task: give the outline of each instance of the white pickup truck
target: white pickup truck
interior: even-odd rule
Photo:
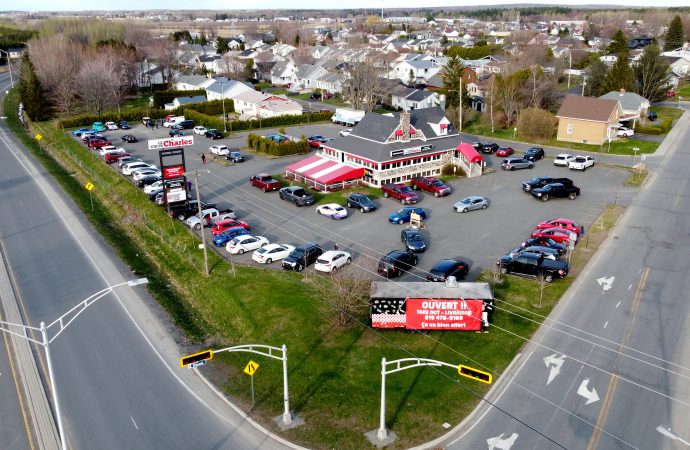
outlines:
[[[230,209],[227,209],[220,211],[215,208],[210,208],[208,209],[202,210],[202,215],[204,223],[204,226],[209,226],[212,222],[229,219],[237,219],[236,215],[234,211]],[[202,226],[198,215],[196,214],[189,217],[185,220],[185,224],[191,229],[200,230]]]
[[[584,156],[578,155],[573,159],[568,162],[568,168],[571,170],[580,170],[585,171],[589,167],[594,166],[595,162],[593,157],[589,156]]]

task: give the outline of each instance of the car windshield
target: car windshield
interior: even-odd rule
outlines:
[[[366,196],[361,196],[359,197],[355,197],[359,199],[359,201],[364,202],[368,202],[371,200]]]
[[[470,198],[466,198],[462,200],[461,203],[465,204],[469,204],[471,203],[471,199]]]
[[[293,195],[298,196],[306,196],[306,192],[304,190],[300,189],[298,190],[293,191]]]
[[[397,211],[396,210],[396,214],[401,215],[405,215],[407,214],[407,210],[404,208],[401,209]]]
[[[417,234],[408,234],[408,240],[411,241],[421,241],[422,239],[421,235]]]
[[[436,181],[432,182],[432,185],[437,186],[442,186],[445,184],[440,180],[434,180]]]
[[[296,249],[292,251],[289,256],[292,258],[296,259],[300,259],[302,258],[304,254],[304,250],[300,249]]]
[[[401,188],[400,191],[404,193],[412,192],[411,188],[409,186],[405,186]]]

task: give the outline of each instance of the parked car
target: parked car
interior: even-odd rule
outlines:
[[[530,237],[533,238],[547,238],[551,239],[556,242],[564,245],[568,245],[570,241],[571,237],[571,233],[567,230],[560,228],[552,228],[550,229],[538,229],[533,231]]]
[[[112,153],[110,154],[105,154],[104,159],[105,163],[110,164],[117,162],[119,159],[127,157],[131,157],[131,154],[127,153]]]
[[[656,112],[654,111],[650,111],[647,116],[647,117],[650,121],[654,121],[657,120],[658,116]]]
[[[294,246],[283,244],[269,244],[254,251],[251,258],[258,263],[267,264],[271,264],[272,262],[281,260],[288,256],[295,248]]]
[[[192,120],[183,120],[176,123],[171,126],[171,128],[172,128],[180,130],[189,129],[193,129],[195,126],[195,122]]]
[[[134,181],[138,182],[144,178],[145,177],[151,175],[156,175],[154,176],[159,177],[161,176],[161,172],[157,169],[153,168],[149,169],[143,169],[136,171],[132,172],[132,177]]]
[[[239,151],[231,151],[225,156],[226,160],[232,161],[235,163],[237,163],[245,161],[245,156]]]
[[[105,139],[105,137],[103,134],[90,130],[91,131],[82,132],[81,137],[83,143],[88,144],[88,141],[92,139]]]
[[[145,187],[144,188],[143,190],[145,194],[149,194],[154,191],[158,189],[163,187],[163,181],[159,180]]]
[[[502,161],[501,166],[503,170],[508,170],[512,171],[518,169],[532,169],[534,166],[534,162],[521,158],[507,158]]]
[[[110,141],[102,139],[90,139],[88,143],[88,147],[94,149],[99,149],[104,146],[108,146],[113,144]]]
[[[666,97],[671,98],[675,97],[676,96],[676,92],[672,90],[670,90],[666,92]]]
[[[331,139],[327,139],[320,135],[312,135],[307,138],[308,144],[309,142],[310,147],[315,148],[320,148],[322,144],[329,141]]]
[[[412,212],[419,214],[421,219],[424,220],[426,217],[426,212],[423,208],[406,206],[393,213],[389,217],[389,222],[397,224],[405,223],[410,221]]]
[[[483,209],[487,209],[489,205],[488,199],[482,196],[469,196],[457,202],[453,205],[455,212],[460,212],[465,213],[472,210]]]
[[[128,143],[132,143],[137,142],[137,138],[134,136],[130,134],[126,134],[121,137],[122,141]]]
[[[332,219],[342,219],[347,217],[348,213],[346,209],[340,205],[334,203],[317,206],[316,211],[320,214],[331,218]]]
[[[417,195],[410,187],[403,183],[392,183],[381,186],[381,190],[385,198],[391,197],[399,201],[403,204],[413,204],[418,202],[419,198]]]
[[[513,154],[514,154],[514,149],[511,147],[502,147],[494,153],[496,154],[495,155],[499,157],[507,157]]]
[[[185,135],[181,129],[170,128],[169,132],[168,133],[170,137],[183,136]]]
[[[500,146],[496,143],[491,143],[487,144],[484,144],[482,148],[482,153],[492,154],[499,150]]]
[[[231,209],[225,209],[220,211],[216,208],[208,208],[201,211],[201,220],[197,214],[189,216],[185,221],[185,224],[191,229],[195,229],[199,230],[202,228],[202,224],[206,227],[217,221],[221,221],[229,219],[237,219],[235,212]]]
[[[411,188],[415,190],[420,189],[433,194],[436,197],[445,196],[451,194],[451,188],[442,181],[434,177],[425,176],[427,177],[414,177],[410,180],[411,184]]]
[[[225,230],[229,228],[238,227],[238,226],[250,231],[250,225],[246,222],[234,219],[226,219],[224,220],[212,222],[210,227],[212,234],[216,235],[220,234]]]
[[[210,153],[222,156],[228,155],[230,151],[226,145],[218,144],[219,145],[214,145],[209,147],[209,149]]]
[[[223,133],[216,129],[207,129],[205,133],[204,132],[204,136],[213,140],[223,138]]]
[[[522,182],[522,187],[523,191],[528,192],[535,188],[540,188],[548,184],[555,183],[560,183],[566,185],[572,185],[573,183],[571,179],[567,178],[541,177],[536,177]]]
[[[551,198],[563,198],[567,197],[571,200],[575,200],[580,194],[580,188],[573,185],[566,185],[559,183],[552,183],[540,188],[534,189],[530,192],[532,196],[544,202],[548,201]]]
[[[252,251],[269,244],[269,240],[265,237],[261,236],[243,235],[235,237],[226,244],[226,250],[231,254],[237,254],[241,255],[248,251]]]
[[[290,186],[279,189],[279,197],[283,200],[294,202],[296,206],[308,206],[314,204],[315,200],[314,196],[306,192],[303,187],[297,186]]]
[[[420,253],[426,251],[426,243],[423,237],[419,231],[413,228],[409,228],[401,230],[401,240],[405,246],[406,250],[408,250],[416,253]]]
[[[145,190],[145,194],[148,196],[149,200],[156,201],[157,201],[159,194],[161,199],[161,203],[162,205],[163,195],[163,188],[164,187],[160,186],[157,188],[147,192]],[[145,186],[147,187],[151,186],[150,184],[149,186]]]
[[[594,158],[590,156],[584,156],[578,155],[568,163],[568,168],[571,170],[580,170],[584,171],[588,168],[594,166],[595,162]]]
[[[72,135],[76,137],[81,137],[83,133],[92,131],[92,129],[90,128],[80,128],[72,131]]]
[[[116,123],[111,121],[112,122],[107,122],[103,125],[105,126],[107,130],[116,130],[119,128],[117,124]]]
[[[121,167],[122,174],[127,176],[131,175],[134,170],[136,170],[144,168],[149,168],[153,167],[153,166],[147,163],[139,161],[128,163]]]
[[[560,218],[544,221],[537,224],[536,229],[562,228],[567,230],[578,234],[578,236],[582,236],[584,233],[584,228],[575,221],[568,219]]]
[[[558,260],[560,256],[559,251],[551,247],[545,246],[532,246],[524,247],[520,246],[510,252],[509,255],[514,257],[524,252],[535,253],[541,255],[546,258],[554,260]]]
[[[267,139],[272,140],[277,143],[289,142],[290,138],[286,136],[277,134],[271,134],[264,137]]]
[[[153,120],[150,117],[146,116],[142,118],[142,124],[145,126],[155,126],[155,124]]]
[[[351,134],[352,130],[351,128],[347,128],[342,130],[339,132],[339,135],[343,137],[348,136]]]
[[[534,162],[543,158],[544,158],[545,154],[543,148],[535,147],[531,147],[533,148],[528,149],[522,157],[530,161]]]
[[[222,247],[226,245],[229,241],[237,236],[242,235],[248,234],[248,231],[242,227],[238,227],[240,226],[226,229],[221,233],[213,237],[213,241],[214,245],[218,247]]]
[[[204,136],[208,130],[206,127],[202,126],[195,126],[193,129],[194,134]]]
[[[559,154],[555,157],[553,165],[558,166],[567,167],[569,162],[573,159],[575,158],[575,156],[571,154]]]
[[[97,132],[102,132],[107,131],[107,129],[105,125],[101,122],[94,122],[92,125],[92,129]]]
[[[567,274],[569,270],[569,266],[567,262],[550,259],[536,253],[524,252],[513,257],[509,254],[502,257],[497,262],[500,271],[505,274],[510,273],[514,273],[531,276],[543,276],[545,282],[551,282],[555,278],[564,278]]]
[[[123,154],[127,152],[122,148],[119,148],[113,145],[107,145],[99,148],[99,154],[100,156],[104,156],[107,154]]]
[[[347,252],[336,250],[325,251],[321,256],[320,255],[317,259],[314,267],[316,271],[330,273],[334,272],[346,265],[351,263],[352,259],[351,255]]]
[[[617,128],[616,135],[619,137],[630,137],[634,135],[634,130],[626,127],[621,126]]]
[[[469,271],[469,263],[459,259],[442,259],[435,264],[430,270],[426,277],[427,281],[438,282],[445,282],[451,275],[457,279],[465,278]]]
[[[364,194],[358,193],[351,193],[347,199],[347,206],[351,208],[359,208],[362,213],[373,211],[377,209],[377,207],[375,203],[369,199],[369,197]]]
[[[325,99],[332,99],[336,97],[336,94],[334,93],[328,92],[324,92],[322,96],[324,100]]]
[[[255,186],[261,189],[265,192],[277,190],[281,188],[280,182],[274,179],[270,174],[264,173],[260,173],[250,178],[250,185]]]
[[[139,179],[137,183],[138,187],[143,188],[148,186],[161,180],[161,179],[160,175],[153,174],[149,174]]]
[[[482,151],[484,146],[485,145],[480,142],[474,142],[471,144],[474,149],[478,152]]]
[[[132,162],[137,162],[137,161],[141,162],[141,160],[133,156],[123,156],[117,160],[117,164],[120,169],[121,167],[125,165]]]
[[[546,246],[554,249],[558,251],[560,256],[567,252],[567,246],[552,239],[548,237],[531,237],[524,241],[521,245],[521,247],[538,246]]]
[[[378,264],[378,273],[388,278],[401,276],[405,272],[409,272],[412,268],[412,267],[417,265],[418,259],[417,255],[410,251],[393,250],[381,258]]]
[[[131,127],[128,122],[123,120],[123,121],[120,122],[119,127],[120,129],[127,130],[131,129]]]
[[[322,94],[317,92],[313,92],[312,94],[311,92],[310,99],[313,100],[319,100],[322,98]]]
[[[305,243],[295,248],[287,257],[282,260],[282,267],[285,269],[297,271],[301,271],[317,260],[324,252],[322,248],[317,243]]]

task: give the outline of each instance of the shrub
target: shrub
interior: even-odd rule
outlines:
[[[451,164],[447,164],[443,166],[441,170],[441,174],[445,176],[452,176],[454,175],[458,177],[462,177],[466,176],[464,169],[460,166],[455,165]],[[454,174],[454,167],[456,168]]]
[[[223,100],[214,100],[208,101],[202,103],[187,105],[184,106],[185,109],[191,109],[200,113],[208,115],[221,115],[223,112]],[[234,112],[234,102],[230,99],[225,99],[225,112],[228,113]]]
[[[133,109],[120,112],[114,111],[105,112],[99,115],[93,114],[83,114],[57,120],[57,126],[61,128],[71,128],[76,127],[89,126],[98,121],[102,122],[113,121],[117,122],[121,120],[125,120],[131,122],[137,122],[147,116],[153,119],[159,119],[164,118],[169,114],[173,114],[180,115],[185,113],[185,109],[181,107],[174,110],[163,110],[144,108]]]
[[[635,128],[635,132],[638,133],[652,135],[659,135],[668,133],[671,129],[673,125],[673,119],[668,118],[661,121],[660,126],[644,126],[638,124]]]
[[[554,114],[538,108],[526,108],[521,113],[518,119],[517,126],[519,135],[524,138],[532,140],[536,139],[545,141],[551,139],[554,135],[558,121]]]
[[[247,143],[248,147],[257,151],[257,152],[277,156],[281,156],[298,154],[309,153],[310,149],[308,142],[304,139],[296,142],[291,141],[280,143],[273,141],[262,136],[250,133],[247,137]]]

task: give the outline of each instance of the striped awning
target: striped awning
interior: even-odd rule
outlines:
[[[290,173],[298,174],[322,184],[330,184],[345,181],[349,181],[358,179],[364,177],[364,168],[353,167],[343,163],[317,155],[315,155],[293,164],[286,168],[286,172]]]

